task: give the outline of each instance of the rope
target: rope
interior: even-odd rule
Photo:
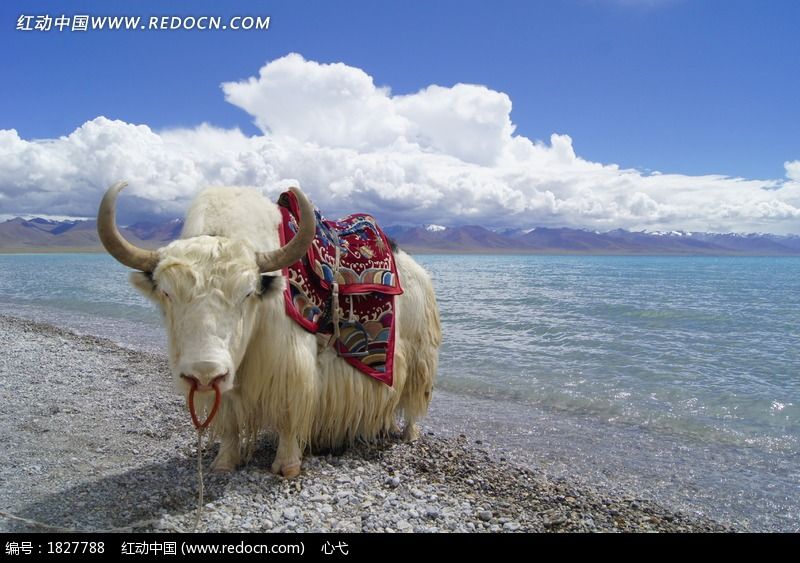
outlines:
[[[217,413],[221,402],[221,393],[218,382],[215,380],[212,384],[215,395],[214,403],[210,413],[207,416],[204,422],[200,423],[195,411],[194,400],[194,395],[197,390],[198,384],[197,379],[191,378],[191,389],[189,395],[189,408],[192,420],[197,432],[197,464],[198,486],[198,501],[195,521],[192,532],[196,533],[202,519],[204,503],[204,483],[202,462],[203,452],[202,438],[206,430]]]
[[[204,422],[200,423],[195,411],[194,400],[194,395],[198,388],[198,381],[193,378],[189,378],[191,383],[191,388],[188,399],[189,408],[193,424],[199,431],[204,430],[208,427],[216,414],[219,408],[221,400],[221,394],[218,381],[212,382],[212,386],[215,393],[215,400],[211,411],[206,418]]]
[[[202,460],[203,455],[202,438],[205,431],[205,427],[197,427],[197,464],[198,486],[198,502],[195,522],[191,533],[196,533],[202,518],[204,500],[204,486]]]
[[[355,318],[354,314],[353,295],[351,294],[346,297],[348,297],[349,307],[349,315],[348,322],[352,324],[354,324],[356,319]]]
[[[335,259],[335,268],[333,274],[333,278],[331,304],[333,309],[332,313],[333,337],[331,340],[331,344],[340,338],[339,315],[339,286],[337,279],[340,268],[341,250],[339,243],[338,236],[334,234],[336,246]]]

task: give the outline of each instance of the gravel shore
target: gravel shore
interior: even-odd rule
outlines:
[[[197,498],[196,436],[181,398],[173,391],[165,357],[125,349],[107,340],[77,335],[52,326],[0,315],[0,446],[6,454],[0,458],[0,511],[55,526],[90,531],[134,526],[136,531],[192,531]],[[301,477],[289,481],[273,476],[268,470],[275,449],[265,440],[248,466],[228,475],[205,475],[205,509],[199,531],[254,532],[612,532],[705,532],[730,530],[712,521],[670,511],[644,499],[609,492],[565,479],[548,479],[541,470],[518,467],[491,454],[467,436],[443,438],[423,421],[423,437],[412,445],[391,441],[377,446],[359,445],[334,455],[305,456]],[[0,516],[0,532],[37,531],[29,525]],[[211,446],[203,459],[207,468],[217,446]]]

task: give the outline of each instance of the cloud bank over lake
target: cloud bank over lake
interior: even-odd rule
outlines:
[[[99,116],[57,139],[22,139],[15,129],[0,130],[0,214],[93,216],[104,188],[122,178],[131,184],[121,208],[123,221],[154,215],[180,215],[196,192],[206,185],[253,185],[273,198],[289,185],[299,184],[328,215],[359,211],[373,212],[385,223],[479,224],[496,227],[567,226],[602,230],[627,229],[800,233],[800,160],[784,162],[786,177],[773,179],[734,178],[721,175],[693,176],[626,169],[581,158],[567,132],[554,132],[546,142],[515,134],[510,96],[480,84],[431,85],[413,94],[394,95],[388,86],[377,85],[367,71],[341,63],[322,64],[291,54],[265,64],[256,76],[221,84],[225,100],[250,114],[261,133],[253,136],[203,123],[191,128],[160,130]]]

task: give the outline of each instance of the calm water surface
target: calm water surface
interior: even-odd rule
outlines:
[[[442,314],[444,337],[438,385],[442,390],[430,416],[436,427],[459,432],[466,428],[485,437],[498,447],[551,470],[611,484],[622,483],[667,504],[760,529],[797,530],[800,526],[800,275],[800,258],[476,256],[417,256],[433,277]],[[157,351],[165,349],[159,314],[127,284],[127,270],[105,255],[63,254],[59,255],[0,255],[0,313],[24,316],[115,339],[122,344]]]

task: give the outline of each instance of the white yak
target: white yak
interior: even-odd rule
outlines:
[[[399,430],[398,419],[402,414],[404,440],[417,438],[416,421],[427,413],[436,372],[441,334],[437,304],[429,274],[406,253],[398,249],[395,258],[403,293],[396,297],[394,379],[391,387],[358,371],[287,315],[282,294],[287,282],[281,270],[303,257],[315,234],[313,207],[300,189],[292,188],[300,207],[300,228],[295,238],[281,248],[278,229],[282,219],[278,207],[255,190],[243,188],[209,188],[199,194],[189,208],[181,238],[155,251],[136,247],[122,237],[115,223],[116,199],[126,184],[121,181],[108,189],[98,211],[98,231],[106,250],[121,263],[138,271],[130,275],[131,283],[161,308],[168,335],[169,363],[176,388],[187,397],[193,385],[206,404],[214,398],[214,385],[222,392],[219,412],[211,426],[221,445],[211,468],[228,472],[251,457],[260,430],[277,438],[277,451],[271,471],[290,478],[299,474],[305,448],[335,448],[360,439],[372,440]]]

